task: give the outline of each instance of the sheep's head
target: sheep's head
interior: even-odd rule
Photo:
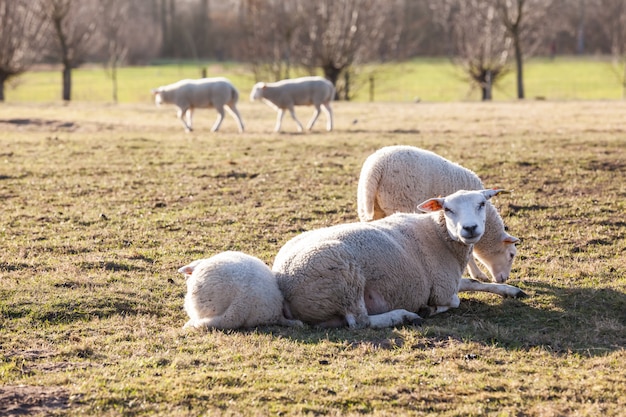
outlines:
[[[158,89],[152,89],[151,92],[154,97],[155,103],[156,106],[160,106],[162,104],[163,100],[162,96],[162,92],[161,88],[156,88]]]
[[[483,234],[485,229],[486,211],[486,203],[491,197],[507,191],[494,189],[491,190],[466,191],[462,190],[443,198],[433,198],[426,201],[419,205],[418,209],[425,212],[433,212],[443,210],[447,230],[450,237],[454,240],[467,245],[473,244],[479,241]]]
[[[503,283],[508,279],[511,271],[513,262],[517,252],[516,243],[519,243],[519,239],[503,231],[502,233],[492,244],[487,247],[483,247],[475,246],[473,251],[474,255],[489,271],[496,282]],[[487,239],[487,236],[483,236],[483,239]]]
[[[250,95],[250,101],[261,100],[263,97],[263,90],[266,86],[264,82],[259,82],[254,85]]]

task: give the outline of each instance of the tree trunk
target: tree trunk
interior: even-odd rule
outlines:
[[[118,102],[118,93],[117,72],[117,67],[116,63],[112,63],[111,74],[112,78],[113,96],[113,101],[116,105]]]
[[[63,85],[62,98],[65,101],[71,101],[71,67],[66,63],[63,68],[62,75],[62,81]]]
[[[343,69],[339,68],[338,68],[331,64],[328,64],[323,66],[324,75],[336,88],[337,82],[337,81]],[[338,100],[339,96],[337,91],[336,89],[334,100]]]
[[[482,100],[484,101],[488,101],[492,100],[492,75],[490,70],[487,70],[485,74],[484,79],[482,83]]]
[[[0,78],[0,102],[4,102],[5,100],[4,90],[5,84],[6,79],[2,78]]]
[[[514,39],[514,44],[516,65],[517,87],[517,91],[518,99],[524,99],[525,97],[523,77],[523,57],[519,35],[516,35]]]

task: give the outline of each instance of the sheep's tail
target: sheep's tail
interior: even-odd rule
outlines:
[[[234,105],[235,104],[238,102],[239,98],[239,93],[237,89],[233,86],[231,86],[231,101]]]
[[[357,190],[357,208],[360,221],[365,222],[370,221],[375,219],[375,201],[380,181],[382,177],[382,170],[377,164],[371,163],[369,159],[365,161],[360,174]]]

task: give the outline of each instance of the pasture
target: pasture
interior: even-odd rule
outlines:
[[[362,65],[355,68],[351,84],[353,101],[366,102],[372,98],[377,102],[413,102],[418,99],[423,102],[480,101],[480,90],[470,87],[465,75],[460,68],[444,58],[419,58],[406,62]],[[623,94],[620,78],[616,75],[624,73],[621,69],[616,72],[607,57],[575,57],[559,56],[552,60],[545,58],[536,58],[528,61],[524,67],[526,95],[527,99],[576,100],[621,99]],[[242,101],[247,101],[252,87],[256,81],[252,70],[248,65],[236,63],[202,62],[180,63],[120,68],[118,72],[118,94],[120,103],[147,103],[151,101],[150,89],[186,78],[200,78],[202,68],[206,69],[208,77],[223,76],[228,77],[239,90]],[[8,83],[5,93],[7,102],[54,102],[61,99],[61,69],[47,69],[28,72]],[[112,83],[109,74],[100,66],[84,66],[73,71],[72,99],[77,101],[102,102],[112,102]],[[516,98],[515,74],[511,71],[494,87],[494,101],[508,101]],[[292,70],[291,77],[310,75],[303,71]],[[370,97],[370,78],[374,78],[373,97]],[[272,81],[267,78],[258,81]]]
[[[312,133],[296,134],[294,121],[285,116],[282,134],[271,133],[276,113],[262,104],[243,102],[239,105],[247,131],[238,135],[234,121],[227,115],[218,134],[209,133],[216,112],[202,109],[196,112],[194,134],[185,134],[171,107],[156,109],[152,104],[2,104],[0,117],[0,414],[137,416],[254,415],[370,415],[619,416],[626,407],[626,150],[625,101],[464,103],[335,103],[336,131],[325,133],[323,114]],[[361,164],[377,148],[395,143],[424,147],[476,171],[489,187],[504,187],[514,193],[493,198],[512,234],[522,239],[510,282],[530,295],[524,300],[503,299],[489,294],[461,294],[461,308],[427,319],[422,327],[351,331],[265,327],[242,331],[183,331],[185,281],[175,270],[191,260],[229,250],[242,250],[270,264],[281,245],[301,231],[356,220],[356,187]],[[308,121],[312,108],[295,109],[302,122]]]

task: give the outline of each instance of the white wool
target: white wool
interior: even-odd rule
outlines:
[[[285,109],[288,110],[298,127],[298,131],[303,131],[302,125],[295,115],[294,106],[311,105],[315,107],[315,112],[312,118],[307,125],[307,129],[311,130],[319,115],[322,108],[327,118],[327,131],[331,131],[333,127],[333,116],[330,102],[334,99],[335,89],[331,82],[322,77],[302,77],[300,78],[282,80],[274,83],[268,83],[260,82],[254,85],[250,95],[250,101],[262,100],[267,104],[278,112],[275,130],[276,132],[280,131]]]
[[[217,120],[210,131],[214,132],[218,130],[224,118],[224,109],[237,121],[239,132],[243,132],[244,128],[241,117],[236,107],[240,95],[237,90],[228,79],[222,77],[206,78],[195,80],[185,79],[169,85],[159,87],[152,90],[157,106],[163,103],[177,105],[177,115],[187,132],[192,132],[192,119],[194,108],[215,108],[218,113]]]
[[[323,326],[384,327],[420,319],[416,312],[436,313],[459,305],[458,293],[462,272],[467,265],[473,243],[483,235],[485,219],[485,206],[487,199],[501,191],[485,190],[468,192],[461,191],[445,198],[432,199],[420,204],[420,210],[436,211],[428,214],[400,213],[373,222],[344,224],[303,233],[286,243],[278,253],[272,267],[284,296],[287,315],[309,323]]]
[[[283,297],[279,289],[274,275],[267,265],[257,258],[240,252],[226,251],[207,259],[196,260],[178,270],[187,276],[187,292],[184,305],[185,310],[190,318],[184,327],[228,329],[247,328],[263,325],[277,324],[290,326],[302,324],[299,322],[285,319],[283,313]]]
[[[432,152],[412,146],[388,146],[380,149],[368,157],[363,165],[359,179],[357,196],[358,214],[361,221],[369,221],[383,218],[397,212],[415,212],[418,204],[428,198],[450,194],[458,190],[479,190],[484,188],[482,181],[475,173]],[[503,283],[509,276],[516,251],[515,243],[518,239],[508,234],[505,230],[503,221],[494,206],[488,202],[485,235],[474,247],[474,254],[489,270],[495,280]],[[471,259],[469,266],[471,276],[483,280],[489,280]]]

